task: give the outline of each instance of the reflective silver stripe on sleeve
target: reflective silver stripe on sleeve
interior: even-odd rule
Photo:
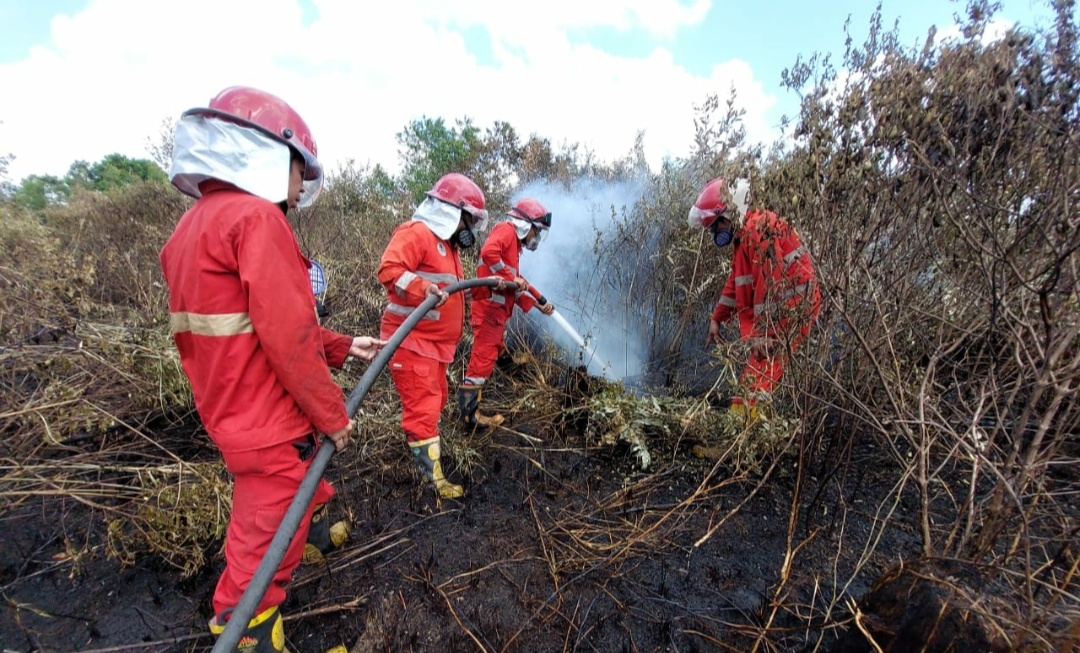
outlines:
[[[786,255],[783,260],[785,264],[789,264],[794,261],[801,257],[806,251],[805,246],[800,246]]]
[[[761,303],[754,306],[754,313],[757,315],[770,311],[776,310],[781,306],[780,303],[797,295],[805,295],[809,287],[810,283],[804,283],[789,289],[782,293],[777,301]]]
[[[517,269],[501,260],[498,260],[488,268],[493,272],[497,272],[503,270],[507,270],[512,274],[516,276],[518,273]]]
[[[418,275],[410,271],[406,271],[395,281],[394,286],[398,295],[404,297],[408,287],[412,282],[418,278]]]
[[[719,306],[723,306],[732,308],[736,308],[736,302],[735,298],[726,296],[721,296],[716,304]]]
[[[752,284],[753,280],[753,275],[743,275],[735,277],[735,285],[738,286],[748,285]]]
[[[790,298],[796,295],[801,295],[805,294],[809,286],[808,282],[789,289],[784,292],[781,296],[780,300],[785,300]]]
[[[493,294],[487,299],[493,303],[505,305],[506,299],[504,295],[498,294]]]
[[[438,284],[451,284],[460,280],[460,278],[454,274],[446,273],[435,273],[423,272],[422,271],[416,273],[419,277]]]

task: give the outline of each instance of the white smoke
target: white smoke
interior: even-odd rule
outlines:
[[[556,342],[573,360],[583,362],[591,374],[614,380],[624,380],[644,375],[648,349],[645,337],[649,326],[641,323],[640,300],[632,295],[632,290],[607,275],[602,255],[609,252],[602,245],[626,220],[648,185],[645,180],[618,182],[579,178],[568,190],[562,186],[544,181],[532,182],[517,190],[510,203],[527,197],[536,199],[552,213],[552,227],[535,252],[524,250],[521,259],[521,274],[555,305],[556,309],[586,342],[584,350],[553,320],[534,309],[526,315],[534,328]],[[639,243],[645,247],[644,233]],[[639,252],[627,252],[636,257]]]

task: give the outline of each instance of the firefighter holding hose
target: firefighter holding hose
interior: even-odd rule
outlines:
[[[550,302],[533,296],[529,284],[519,273],[519,260],[523,248],[535,252],[540,241],[545,239],[551,226],[551,215],[537,199],[525,198],[518,201],[507,214],[507,218],[493,227],[481,250],[477,276],[495,275],[516,284],[517,289],[491,293],[490,297],[473,303],[470,324],[473,328],[474,340],[464,379],[457,391],[460,416],[467,425],[494,427],[503,423],[505,417],[500,414],[486,415],[479,410],[483,386],[491,374],[499,357],[505,350],[504,334],[506,325],[516,305],[526,312],[535,306],[545,315],[551,315],[555,308]]]
[[[395,229],[381,259],[377,277],[387,290],[388,303],[382,316],[381,336],[388,339],[417,306],[433,295],[441,297],[438,302],[406,337],[391,359],[390,369],[402,403],[401,424],[418,469],[440,498],[460,498],[464,493],[463,486],[447,481],[441,465],[441,441],[438,425],[440,414],[448,399],[447,373],[464,328],[466,293],[447,294],[442,288],[464,279],[459,250],[471,248],[488,220],[485,196],[477,184],[462,174],[450,173],[440,177],[414,212],[412,218]],[[469,294],[475,300],[491,293],[489,288],[474,288]],[[498,277],[497,291],[503,289],[504,281]]]
[[[347,413],[342,390],[331,377],[328,364],[340,368],[349,356],[371,361],[385,341],[339,334],[320,327],[309,273],[310,261],[302,254],[285,214],[290,207],[311,205],[317,198],[324,178],[311,131],[301,117],[279,97],[248,87],[229,87],[213,98],[206,107],[185,111],[176,127],[170,178],[175,187],[198,201],[183,215],[159,256],[169,293],[170,327],[202,421],[233,477],[232,507],[225,542],[226,566],[216,586],[210,630],[218,636],[249,585],[311,463],[317,445],[316,432],[327,434],[339,450],[346,446],[354,424]],[[335,490],[322,479],[270,585],[242,634],[242,650],[252,653],[283,652],[285,644],[280,605],[285,598],[285,586],[306,552],[323,553],[341,544],[348,530],[344,521],[331,525],[325,507]]]

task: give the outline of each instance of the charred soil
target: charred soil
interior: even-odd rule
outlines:
[[[742,650],[825,650],[836,638],[847,612],[837,597],[860,597],[889,565],[916,555],[918,540],[905,513],[916,508],[901,501],[888,517],[880,510],[891,490],[889,463],[869,449],[852,453],[825,478],[800,476],[797,454],[788,454],[757,474],[739,473],[690,455],[690,442],[664,442],[648,471],[642,471],[627,447],[595,447],[566,418],[518,413],[507,427],[476,433],[453,427],[447,437],[452,473],[466,482],[466,499],[437,501],[430,491],[422,491],[405,446],[373,462],[360,442],[334,460],[328,473],[339,491],[332,510],[351,515],[355,527],[347,544],[321,564],[300,567],[283,608],[290,650],[305,653],[345,644],[351,651],[685,651]],[[5,651],[206,651],[213,643],[206,630],[214,584],[221,569],[220,540],[206,554],[207,563],[188,576],[151,554],[124,566],[108,555],[103,506],[58,494],[5,511],[0,575],[4,603],[0,618],[0,643]],[[214,459],[215,453],[190,420],[163,434],[190,459]]]

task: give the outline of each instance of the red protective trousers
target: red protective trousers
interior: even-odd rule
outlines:
[[[782,377],[786,361],[786,355],[779,355],[768,357],[752,353],[740,377],[740,385],[745,388],[748,395],[748,403],[753,405],[758,398],[770,396]]]
[[[505,348],[504,339],[507,316],[505,307],[486,301],[473,302],[473,311],[470,322],[474,336],[472,348],[465,376],[466,381],[480,386],[490,377],[499,356]]]
[[[784,351],[768,357],[752,352],[740,377],[740,385],[747,390],[747,403],[753,406],[758,398],[770,397],[783,375],[789,352]],[[789,342],[790,353],[794,353],[807,338],[811,327],[820,312],[821,299],[819,291],[814,287],[810,301],[810,315],[801,325]],[[733,398],[741,401],[743,398]]]
[[[301,460],[299,447],[311,442],[309,435],[298,439],[244,452],[222,452],[228,471],[234,476],[232,509],[225,542],[226,566],[219,580],[213,599],[215,616],[237,605],[268,548],[313,459]],[[286,595],[284,587],[301,561],[314,506],[328,502],[334,494],[333,486],[321,479],[312,501],[270,585],[254,614],[283,603]]]
[[[391,359],[390,367],[394,382],[400,395],[402,406],[402,427],[410,444],[430,439],[439,436],[438,425],[439,418],[448,398],[448,387],[447,376],[448,364],[400,347]]]

